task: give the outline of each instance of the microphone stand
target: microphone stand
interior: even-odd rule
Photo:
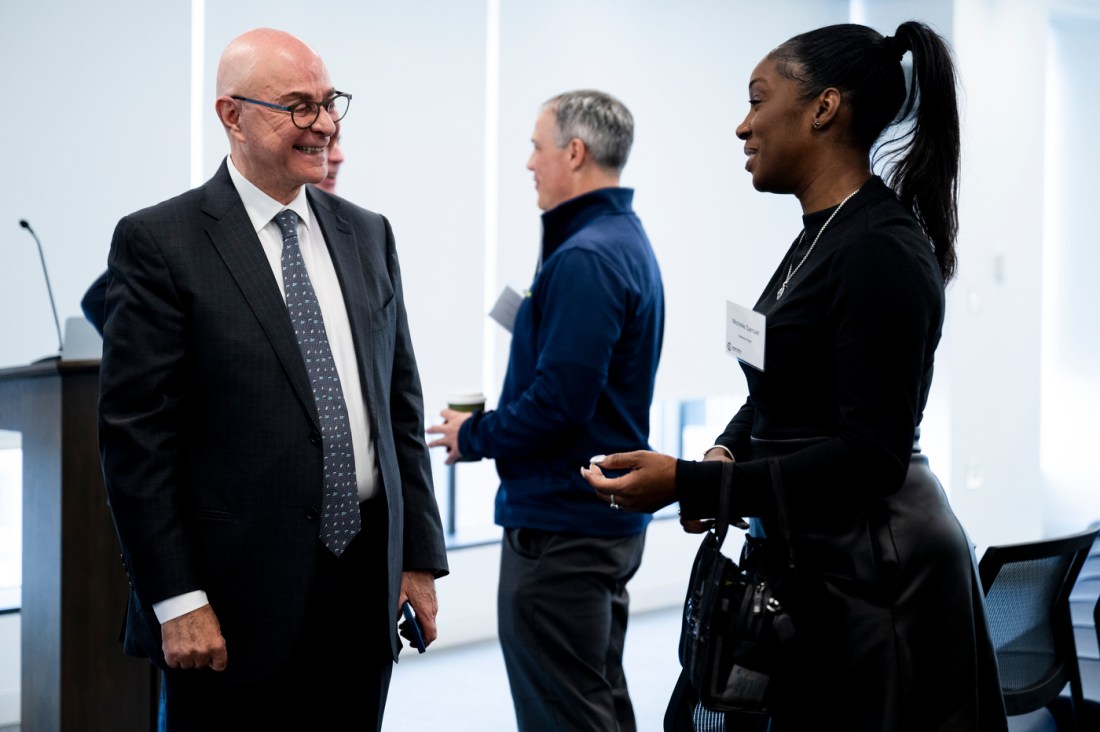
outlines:
[[[59,344],[58,351],[58,358],[63,350],[63,340],[54,298],[46,264],[43,249],[39,238],[26,219],[20,219],[20,226],[26,229],[36,242],[46,284]]]

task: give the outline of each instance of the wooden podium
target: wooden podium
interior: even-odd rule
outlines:
[[[129,590],[103,484],[97,442],[98,362],[53,360],[18,368],[0,370],[0,429],[22,432],[23,463],[23,534],[21,636],[21,732],[67,732],[71,730],[106,730],[122,732],[155,730],[157,684],[155,671],[147,661],[125,656],[118,640]]]

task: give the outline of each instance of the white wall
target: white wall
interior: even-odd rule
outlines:
[[[57,339],[35,243],[17,222],[27,218],[42,240],[61,317],[80,314],[79,300],[92,280],[103,270],[113,227],[122,214],[155,203],[181,191],[188,185],[187,113],[189,100],[189,3],[183,0],[148,3],[141,0],[115,0],[98,4],[52,0],[30,3],[0,0],[0,46],[3,50],[3,88],[14,109],[0,124],[7,149],[0,187],[0,240],[5,257],[0,273],[0,365],[19,365],[57,352]]]
[[[960,253],[959,277],[949,292],[951,373],[950,393],[952,438],[951,499],[980,545],[1039,538],[1042,530],[1042,499],[1038,457],[1039,431],[1039,376],[1043,217],[1044,141],[1047,107],[1042,103],[1046,78],[1044,63],[1049,13],[1046,1],[1010,0],[1003,2],[958,2],[955,14],[955,34],[965,107],[959,243]],[[1019,99],[1024,89],[1036,102],[1004,106],[1008,99]],[[1004,50],[1022,47],[1033,49],[1028,55]]]
[[[1046,178],[1044,262],[1042,401],[1040,428],[1045,534],[1063,534],[1079,529],[1083,522],[1100,520],[1100,449],[1100,428],[1096,415],[1100,413],[1100,341],[1097,337],[1100,312],[1095,273],[1100,272],[1100,249],[1096,232],[1096,172],[1100,167],[1100,142],[1094,124],[1100,117],[1100,102],[1092,91],[1100,68],[1095,49],[1100,48],[1100,3],[1056,3],[1051,27],[1046,108],[1056,112],[1043,137],[1046,154]]]

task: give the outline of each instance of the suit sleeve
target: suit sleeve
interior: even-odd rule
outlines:
[[[86,318],[95,328],[102,337],[104,328],[105,312],[105,300],[109,273],[104,271],[89,288],[81,300],[81,308]]]
[[[441,577],[449,573],[441,521],[431,479],[430,459],[424,438],[425,430],[422,391],[409,329],[395,241],[389,222],[384,217],[387,259],[397,310],[397,322],[393,366],[389,395],[391,423],[401,479],[402,498],[404,507],[403,548],[403,570],[428,570]]]
[[[168,267],[156,240],[140,221],[126,217],[116,227],[109,259],[110,284],[106,293],[99,422],[101,456],[109,502],[130,580],[147,605],[199,589],[181,518],[179,483],[182,413],[184,408],[185,316]]]

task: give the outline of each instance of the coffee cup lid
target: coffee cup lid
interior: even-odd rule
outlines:
[[[447,400],[449,404],[458,404],[462,405],[471,404],[477,404],[485,402],[485,397],[483,393],[477,392],[455,392],[448,395]]]

